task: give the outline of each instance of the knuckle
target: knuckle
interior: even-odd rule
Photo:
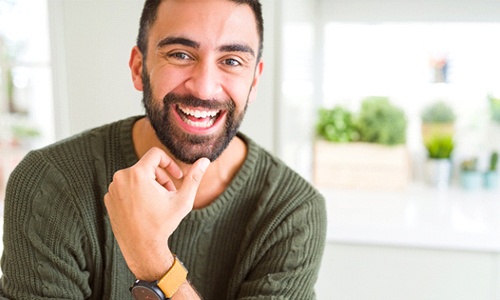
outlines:
[[[203,173],[201,172],[193,172],[191,175],[191,177],[192,181],[193,181],[198,184],[202,183],[201,182],[202,176],[203,178]]]

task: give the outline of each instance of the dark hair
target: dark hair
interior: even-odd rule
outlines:
[[[146,0],[145,2],[140,20],[140,24],[139,31],[137,39],[137,45],[143,56],[145,59],[147,52],[147,43],[149,30],[156,20],[158,7],[163,0]],[[262,9],[261,4],[259,0],[227,0],[240,4],[249,5],[254,13],[255,18],[257,26],[257,30],[259,37],[259,47],[257,61],[261,58],[263,49],[263,24]]]

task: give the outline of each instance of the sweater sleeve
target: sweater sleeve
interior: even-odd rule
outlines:
[[[326,234],[326,215],[323,197],[315,192],[309,199],[301,199],[301,205],[284,208],[274,220],[275,224],[267,224],[271,230],[259,240],[254,243],[252,258],[253,262],[250,271],[241,286],[238,299],[242,300],[259,299],[299,299],[304,300],[315,299],[314,287],[316,282],[325,244]]]
[[[32,152],[21,162],[11,175],[7,187],[5,203],[4,232],[3,240],[4,244],[4,251],[1,261],[2,273],[0,293],[8,299],[38,299],[42,298],[59,299],[84,299],[90,296],[91,290],[88,284],[89,273],[86,269],[86,261],[81,245],[85,243],[85,236],[82,227],[82,219],[74,203],[75,195],[66,179],[53,165],[46,161],[40,152]]]

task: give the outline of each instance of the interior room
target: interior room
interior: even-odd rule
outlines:
[[[250,105],[240,130],[280,158],[319,189],[325,197],[328,219],[327,242],[316,288],[317,299],[384,299],[477,299],[500,300],[500,186],[497,163],[500,139],[500,1],[494,0],[262,0],[265,26],[264,47],[264,73],[259,85],[257,100]],[[143,114],[141,95],[132,85],[128,62],[135,41],[143,0],[0,0],[0,198],[2,210],[5,185],[11,171],[26,153],[91,128],[130,116]],[[376,109],[392,115],[373,121]],[[371,139],[367,137],[378,125],[384,128]],[[428,127],[443,122],[446,126]],[[447,162],[436,166],[436,160]]]

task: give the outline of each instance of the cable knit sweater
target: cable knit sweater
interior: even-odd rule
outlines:
[[[11,175],[6,192],[4,226],[4,252],[1,260],[2,274],[0,293],[4,299],[131,299],[129,288],[135,279],[127,266],[112,233],[103,198],[114,173],[137,162],[131,135],[131,128],[138,116],[88,131],[66,140],[28,154]],[[303,179],[248,138],[239,134],[249,147],[245,162],[226,190],[208,207],[192,211],[181,223],[168,242],[172,250],[183,262],[189,271],[188,278],[204,299],[314,299],[314,289],[325,241],[326,219],[323,197]]]

